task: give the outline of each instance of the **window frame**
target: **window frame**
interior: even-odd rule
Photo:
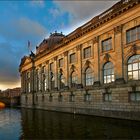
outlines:
[[[69,59],[70,57],[70,62],[69,60],[70,64],[73,63],[77,62],[76,61],[76,53],[72,53],[71,55],[70,53]],[[74,57],[74,58],[73,59],[73,57]]]
[[[110,92],[106,92],[104,93],[103,94],[103,101],[106,102],[112,102],[112,93]],[[106,101],[106,97],[107,95],[107,99]],[[111,100],[110,98],[111,96]]]
[[[128,81],[135,80],[140,80],[140,55],[138,54],[134,55],[133,55],[130,57],[129,58],[127,62],[127,77]],[[134,72],[137,72],[138,76],[137,79],[134,79]],[[133,69],[135,63],[136,64],[137,64],[138,68],[137,69]],[[133,74],[132,75],[131,74],[132,78],[129,78],[129,73]],[[135,62],[134,61],[137,59],[137,61]],[[139,57],[135,58],[137,56]],[[134,59],[132,59],[133,57],[134,57]],[[130,61],[132,62],[129,62]],[[131,69],[131,70],[130,71],[130,69]]]
[[[102,51],[103,53],[109,51],[113,49],[113,42],[112,42],[112,37],[110,37],[106,39],[101,41]],[[105,43],[105,44],[104,44]],[[107,43],[107,44],[106,43]],[[105,45],[106,44],[106,45]]]
[[[64,66],[64,60],[65,59],[61,58],[57,61],[60,61],[58,62],[59,68]]]
[[[92,86],[94,84],[94,73],[91,67],[88,67],[85,69],[85,86]],[[87,84],[87,80],[90,80],[90,84],[92,79],[92,84],[89,85]],[[87,73],[87,71],[89,69],[91,70],[90,73]],[[90,74],[90,76],[93,76],[89,78],[89,77],[87,78],[87,76],[89,76],[89,74]],[[87,75],[88,74],[88,75]],[[89,83],[89,82],[88,83]]]
[[[140,25],[131,28],[130,29],[126,30],[126,44],[132,43],[130,43],[136,41],[140,39]],[[135,31],[135,34],[132,32]],[[130,35],[129,34],[130,34]],[[129,35],[129,36],[128,35]],[[128,38],[129,38],[129,39]],[[132,39],[133,38],[133,39]],[[134,38],[135,38],[135,39]]]
[[[114,66],[112,62],[110,61],[106,62],[103,66],[103,83],[105,84],[109,84],[114,82],[115,81],[115,77]],[[112,64],[112,65],[111,69],[110,67],[105,69],[105,67],[108,63]],[[110,82],[107,81],[110,79]],[[110,71],[112,72],[107,72]],[[106,73],[106,74],[105,75],[105,73]],[[109,73],[109,74],[108,75],[108,73]]]
[[[129,92],[129,102],[135,102],[133,103],[140,102],[140,98],[138,101],[136,98],[137,98],[137,94],[139,94],[140,97],[140,91],[133,91]],[[135,94],[134,97],[135,99],[133,101],[131,98],[131,94]]]
[[[92,53],[91,46],[89,46],[83,49],[83,55],[84,59],[86,59],[91,57],[91,51]]]

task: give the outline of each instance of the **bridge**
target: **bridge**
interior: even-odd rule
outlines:
[[[18,96],[14,96],[16,97],[0,97],[0,102],[4,103],[6,106],[16,106],[20,105],[20,97]]]

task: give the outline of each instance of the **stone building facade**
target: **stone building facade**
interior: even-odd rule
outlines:
[[[21,105],[24,107],[32,107],[50,110],[75,113],[111,117],[140,120],[140,13],[140,0],[121,0],[103,13],[95,17],[85,24],[66,36],[61,33],[54,32],[48,39],[44,39],[38,47],[37,46],[35,55],[32,51],[30,56],[24,56],[21,60],[19,70],[21,74],[21,88],[22,86]]]

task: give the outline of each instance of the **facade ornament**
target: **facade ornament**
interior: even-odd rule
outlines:
[[[55,55],[54,60],[57,61],[58,56],[56,56]]]
[[[70,69],[72,70],[70,71],[74,71],[75,67],[73,64]]]
[[[88,59],[85,64],[86,67],[88,67],[90,63],[90,61]]]
[[[116,26],[114,29],[115,34],[121,33],[122,31],[122,29],[123,25],[118,25],[120,26]]]
[[[82,46],[82,44],[78,45],[77,44],[76,49],[77,51],[81,50]]]
[[[49,64],[49,60],[48,61],[47,59],[46,64]]]
[[[68,55],[68,51],[65,51],[64,54],[64,56],[67,56]]]
[[[103,60],[106,62],[110,61],[109,60],[110,55],[109,55],[107,52],[104,56]]]
[[[95,37],[93,39],[93,44],[98,43],[99,39],[99,36]]]

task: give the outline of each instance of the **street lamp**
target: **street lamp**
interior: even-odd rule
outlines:
[[[35,67],[35,63],[34,58],[35,60],[35,54],[31,51],[30,57],[32,64],[32,103],[34,107],[35,103],[35,96],[34,83],[34,75]]]

